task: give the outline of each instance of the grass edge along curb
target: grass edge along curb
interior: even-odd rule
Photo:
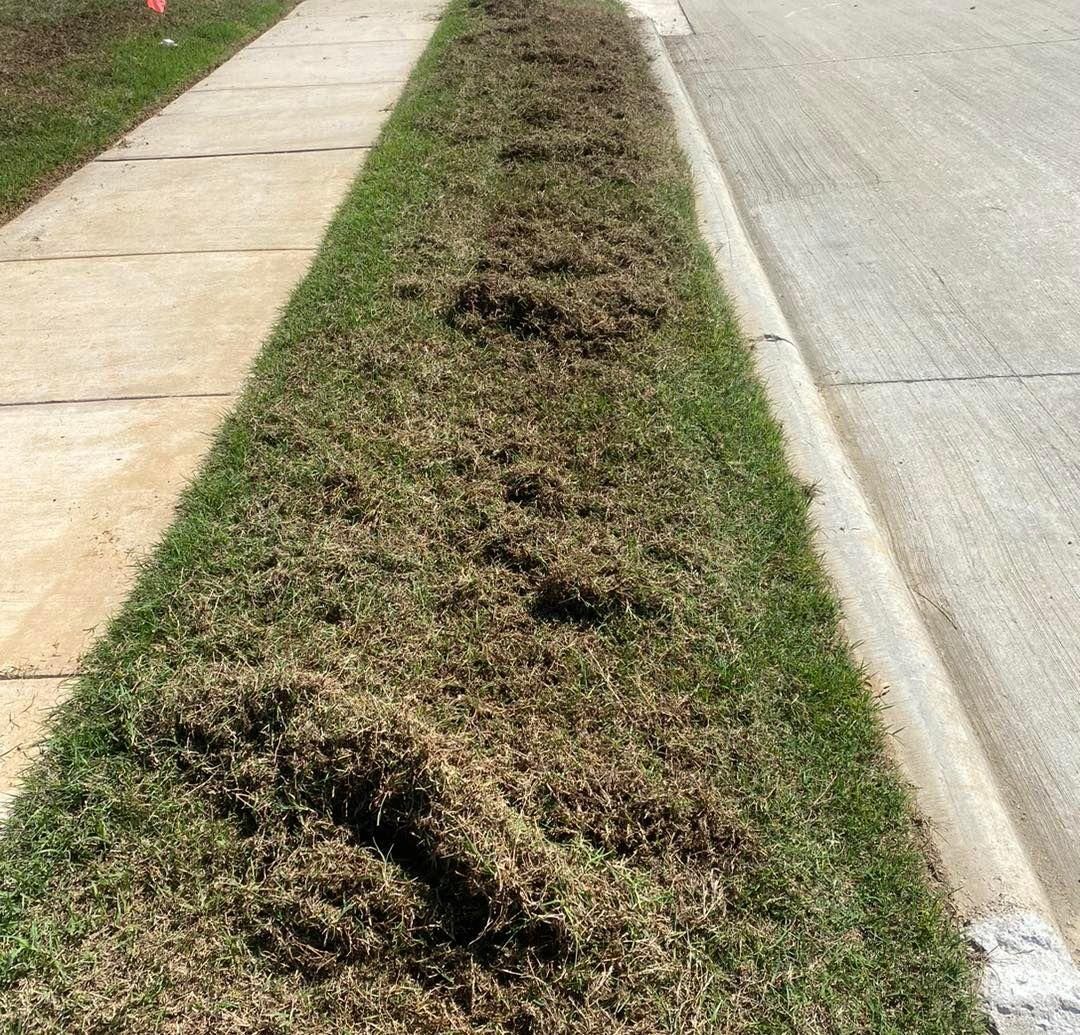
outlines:
[[[586,3],[497,1],[452,7],[260,361],[252,382],[127,606],[93,656],[3,839],[5,1021],[46,1031],[122,1023],[126,1030],[238,1030],[493,1031],[978,1032],[964,950],[925,874],[901,786],[885,760],[874,708],[836,630],[836,610],[809,546],[805,494],[784,469],[781,445],[694,224],[693,193],[632,27],[620,16]]]
[[[862,490],[846,450],[739,215],[735,198],[660,34],[649,21],[644,35],[662,86],[675,110],[681,141],[699,187],[699,221],[731,295],[737,302],[745,335],[754,342],[755,365],[774,413],[786,432],[789,462],[799,479],[818,488],[810,511],[821,556],[837,595],[844,601],[844,625],[859,661],[872,676],[874,692],[887,699],[890,736],[886,745],[909,780],[922,823],[929,832],[935,872],[948,886],[967,939],[981,965],[981,1000],[993,1023],[1010,1030],[1016,1017],[1036,1018],[1048,1031],[1069,1029],[1066,987],[1080,988],[1080,976],[1025,847],[1008,816],[988,762]]]

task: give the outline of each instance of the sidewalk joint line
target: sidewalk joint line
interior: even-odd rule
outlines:
[[[92,160],[96,163],[109,163],[163,161],[203,159],[212,159],[224,157],[242,157],[348,151],[371,151],[371,145],[341,145],[335,146],[281,149],[275,150],[208,153],[206,154],[127,156],[108,157],[104,155]]]
[[[318,250],[314,247],[294,247],[266,248],[252,247],[254,248],[183,249],[143,252],[128,252],[61,255],[27,256],[0,258],[0,263],[9,263],[51,261],[61,261],[145,257],[181,255],[218,254],[290,253],[306,253],[311,254]]]
[[[231,92],[245,90],[302,89],[315,89],[331,87],[345,87],[391,85],[403,84],[407,81],[401,77],[394,79],[318,83],[254,84],[236,86],[193,88],[187,93],[197,94],[213,92]]]
[[[120,396],[52,399],[24,401],[0,402],[0,408],[8,408],[65,405],[117,402],[125,402],[186,399],[221,398],[234,396],[235,392],[202,392],[196,393],[155,394]]]
[[[410,42],[427,42],[429,35],[413,37],[398,37],[389,39],[367,40],[354,40],[308,43],[272,43],[252,44],[245,48],[249,50],[260,49],[269,49],[326,46],[353,46],[367,44],[388,44]]]
[[[729,71],[758,71],[792,69],[857,62],[874,61],[885,61],[919,57],[943,56],[976,52],[1071,43],[1080,41],[1080,35],[1052,39],[1023,41],[975,46],[962,46],[950,48],[909,51],[881,54],[869,54],[757,65],[732,65]],[[689,64],[701,63],[703,59],[689,59],[684,63]],[[702,38],[720,35],[722,33],[701,33]]]

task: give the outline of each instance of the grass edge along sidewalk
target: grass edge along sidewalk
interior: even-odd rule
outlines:
[[[15,1031],[596,1032],[979,1032],[970,967],[942,893],[931,884],[903,787],[887,762],[875,707],[837,629],[837,610],[810,548],[805,491],[785,470],[781,442],[696,228],[691,184],[633,26],[608,6],[567,0],[454,3],[269,344],[175,523],[61,714],[0,844],[0,1022]]]
[[[136,0],[63,0],[39,6],[0,0],[0,224],[10,219],[80,165],[108,148],[136,125],[219,65],[296,6],[293,0],[175,0],[161,17]],[[162,40],[175,37],[173,46],[163,45]]]

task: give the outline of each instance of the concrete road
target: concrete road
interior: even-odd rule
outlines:
[[[955,683],[1070,947],[1080,949],[1080,4],[1075,0],[681,0],[681,18],[671,19],[667,45],[734,189],[737,203],[945,664]]]
[[[352,181],[435,27],[442,0],[304,0],[287,18],[0,230],[0,564],[0,813],[37,738],[43,718],[64,694],[84,652],[125,597],[141,559],[170,521],[177,495],[191,477],[283,303],[312,260],[328,221]]]

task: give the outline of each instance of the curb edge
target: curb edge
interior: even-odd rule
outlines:
[[[988,955],[982,995],[1000,1031],[1080,1032],[1070,1004],[1080,993],[1080,975],[1062,940],[1044,890],[1003,801],[990,766],[861,486],[854,468],[741,217],[727,178],[654,22],[643,17],[643,40],[654,74],[672,110],[680,145],[694,178],[699,226],[753,353],[755,371],[783,433],[787,458],[798,478],[821,488],[811,505],[815,547],[841,604],[845,634],[879,701],[886,695],[890,718],[899,729],[887,736],[887,748],[912,786],[917,809],[930,821],[931,835],[970,940],[985,949],[978,932],[1003,928],[1030,932],[1056,961],[1060,978],[1049,991],[1016,956],[1003,941]],[[1029,1005],[1017,985],[1036,984],[1053,1002]]]

